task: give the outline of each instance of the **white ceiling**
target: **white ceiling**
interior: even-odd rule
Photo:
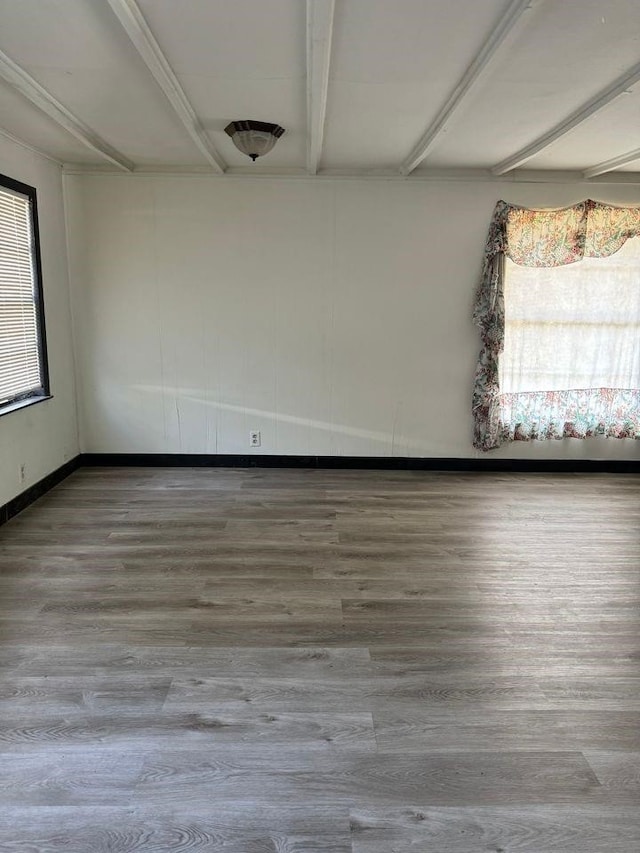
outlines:
[[[140,171],[209,171],[216,174],[393,174],[417,177],[439,170],[487,170],[487,174],[505,174],[517,169],[609,174],[616,169],[619,180],[638,180],[640,171],[640,0],[0,0],[0,129],[73,169]],[[287,130],[271,153],[254,164],[238,151],[223,130],[228,121],[246,118],[277,122]]]

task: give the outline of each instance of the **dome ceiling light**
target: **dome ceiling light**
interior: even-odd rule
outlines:
[[[238,150],[250,157],[253,161],[271,151],[277,140],[286,132],[283,128],[276,124],[252,120],[231,121],[224,130],[231,138]]]

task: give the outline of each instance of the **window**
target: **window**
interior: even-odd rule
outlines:
[[[597,435],[619,438],[640,438],[640,208],[619,208],[591,201],[561,210],[528,210],[499,202],[494,215],[485,253],[485,263],[474,316],[481,329],[483,345],[478,365],[474,393],[475,447],[487,450],[513,440],[580,438]]]
[[[571,265],[549,268],[518,266],[507,258],[505,273],[505,331],[504,348],[500,361],[500,386],[502,393],[554,391],[573,389],[640,387],[640,237],[628,240],[620,250],[609,257],[584,259]]]
[[[36,194],[35,189],[0,175],[0,414],[47,397],[49,393],[42,294]]]

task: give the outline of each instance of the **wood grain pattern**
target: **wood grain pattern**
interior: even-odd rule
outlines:
[[[600,783],[606,791],[608,802],[629,804],[637,808],[640,801],[640,751],[634,752],[627,752],[616,749],[616,751],[589,751],[585,754]]]
[[[243,469],[81,469],[0,529],[0,850],[46,853],[123,853],[177,850],[247,853],[636,853],[640,839],[640,479],[622,475],[449,474],[434,472]]]
[[[421,851],[468,853],[487,851],[530,853],[582,853],[586,850],[606,850],[615,853],[629,853],[640,844],[640,830],[636,813],[632,808],[590,807],[529,806],[529,807],[412,808],[371,810],[356,808],[351,811],[351,828],[354,853],[415,853]]]
[[[547,708],[548,703],[541,691],[536,695],[527,678],[503,678],[476,680],[461,686],[446,678],[418,674],[386,675],[373,664],[354,667],[350,679],[319,677],[313,681],[296,678],[179,678],[174,678],[164,708],[204,708],[211,704],[230,701],[297,709],[322,707],[328,710],[340,710],[346,706],[351,709],[381,711],[393,708],[393,719],[402,720],[402,710],[411,711],[418,707],[427,715],[455,706],[459,711],[480,707],[485,713],[493,710],[538,707]]]
[[[197,710],[187,713],[146,714],[126,712],[58,716],[53,713],[45,715],[30,713],[14,718],[4,718],[0,724],[0,750],[4,755],[14,752],[30,751],[35,743],[46,745],[50,753],[90,748],[97,752],[119,749],[130,754],[143,750],[151,743],[159,748],[208,749],[216,751],[225,747],[251,748],[265,744],[275,756],[287,751],[331,750],[367,752],[376,751],[371,713],[347,714],[267,712],[251,707],[210,707],[205,711]]]
[[[64,850],[68,853],[166,853],[173,850],[182,853],[203,853],[213,851],[228,853],[302,853],[306,851],[321,851],[325,853],[351,853],[348,809],[332,806],[321,809],[310,805],[303,809],[293,806],[283,806],[276,810],[254,804],[250,811],[225,804],[211,803],[199,812],[184,809],[156,811],[138,808],[63,806],[52,808],[38,807],[36,825],[30,822],[33,810],[11,806],[0,817],[0,850]],[[15,826],[21,826],[19,847],[15,845]]]
[[[407,802],[448,806],[460,805],[471,800],[476,804],[601,802],[601,787],[583,755],[577,752],[510,752],[402,754],[381,754],[355,753],[349,756],[320,753],[284,753],[274,765],[269,759],[273,751],[256,748],[251,755],[233,750],[214,750],[205,759],[200,752],[166,750],[146,761],[135,791],[136,802],[172,802],[188,794],[191,803],[202,804],[213,796],[220,800],[248,799],[263,803],[277,801],[301,804],[306,801],[399,805]]]

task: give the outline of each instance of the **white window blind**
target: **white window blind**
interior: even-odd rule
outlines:
[[[44,392],[40,347],[39,320],[34,263],[31,205],[29,198],[0,186],[0,406],[8,403]]]

